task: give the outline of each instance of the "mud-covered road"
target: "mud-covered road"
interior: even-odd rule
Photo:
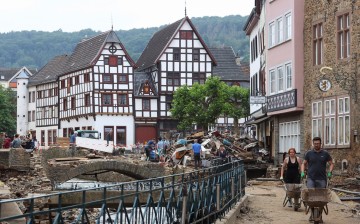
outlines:
[[[283,207],[283,202],[285,195],[285,191],[283,185],[279,182],[254,182],[253,184],[249,183],[249,185],[246,189],[246,193],[248,196],[249,201],[246,208],[242,209],[237,219],[237,224],[286,224],[284,223],[298,224],[311,223],[308,221],[310,213],[309,212],[306,216],[303,204],[299,211],[294,211],[292,207]],[[359,204],[354,202],[341,202],[334,192],[333,201],[328,203],[329,213],[328,215],[323,214],[323,220],[325,224],[360,224],[360,217],[356,211]]]

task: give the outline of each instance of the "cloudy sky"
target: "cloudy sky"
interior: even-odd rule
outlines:
[[[89,28],[98,31],[105,31],[111,29],[112,23],[115,30],[128,30],[134,28],[140,28],[155,27],[172,23],[184,17],[185,13],[185,1],[186,3],[187,14],[190,18],[194,17],[213,16],[241,15],[244,16],[249,15],[254,5],[254,0],[5,0],[1,0],[0,15],[0,19],[1,23],[0,28],[1,33],[13,31],[31,30],[44,31],[55,31],[61,29],[65,32],[71,32]]]

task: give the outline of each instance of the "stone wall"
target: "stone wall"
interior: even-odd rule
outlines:
[[[3,169],[8,169],[9,167],[9,163],[10,149],[0,149],[0,170]]]
[[[360,49],[358,45],[360,41],[360,36],[358,35],[360,31],[360,1],[344,0],[321,1],[317,0],[305,0],[304,47],[304,73],[305,77],[304,84],[304,102],[305,106],[304,111],[304,146],[306,150],[312,146],[312,102],[338,96],[350,96],[350,147],[341,148],[339,147],[326,147],[334,159],[336,164],[335,169],[340,169],[339,165],[343,159],[349,160],[349,168],[354,169],[359,166],[360,146],[359,140],[355,139],[353,134],[356,129],[360,135],[360,119],[356,119],[360,116],[360,95],[357,93],[360,88],[359,75]],[[350,17],[350,35],[351,42],[350,57],[346,59],[338,59],[337,55],[337,17],[345,13],[349,13]],[[313,60],[313,25],[321,22],[323,25],[323,63],[320,65],[314,65]],[[321,78],[328,78],[331,82],[331,88],[325,92],[321,91],[318,87],[318,83]],[[327,70],[325,75],[320,73],[320,69],[325,66],[333,68],[333,71]]]
[[[0,169],[12,169],[20,171],[28,171],[30,168],[30,161],[31,153],[26,152],[24,149],[20,148],[16,149],[1,149],[0,152]]]

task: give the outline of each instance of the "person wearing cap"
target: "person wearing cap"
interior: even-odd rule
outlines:
[[[71,136],[70,139],[71,152],[71,156],[74,156],[76,148],[76,137],[78,133],[76,130]]]

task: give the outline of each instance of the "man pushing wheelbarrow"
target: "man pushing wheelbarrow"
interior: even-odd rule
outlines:
[[[323,223],[322,216],[322,211],[325,211],[326,215],[328,212],[327,207],[327,203],[331,201],[331,196],[330,190],[326,188],[328,183],[328,178],[331,178],[334,165],[331,157],[329,153],[325,150],[321,148],[321,137],[313,137],[313,149],[306,152],[304,160],[301,167],[301,178],[305,178],[305,167],[307,167],[307,189],[302,189],[302,199],[304,202],[305,206],[311,208],[311,214],[309,220],[315,223]],[[329,172],[326,171],[326,166],[329,162]],[[307,213],[310,210],[305,209]]]

